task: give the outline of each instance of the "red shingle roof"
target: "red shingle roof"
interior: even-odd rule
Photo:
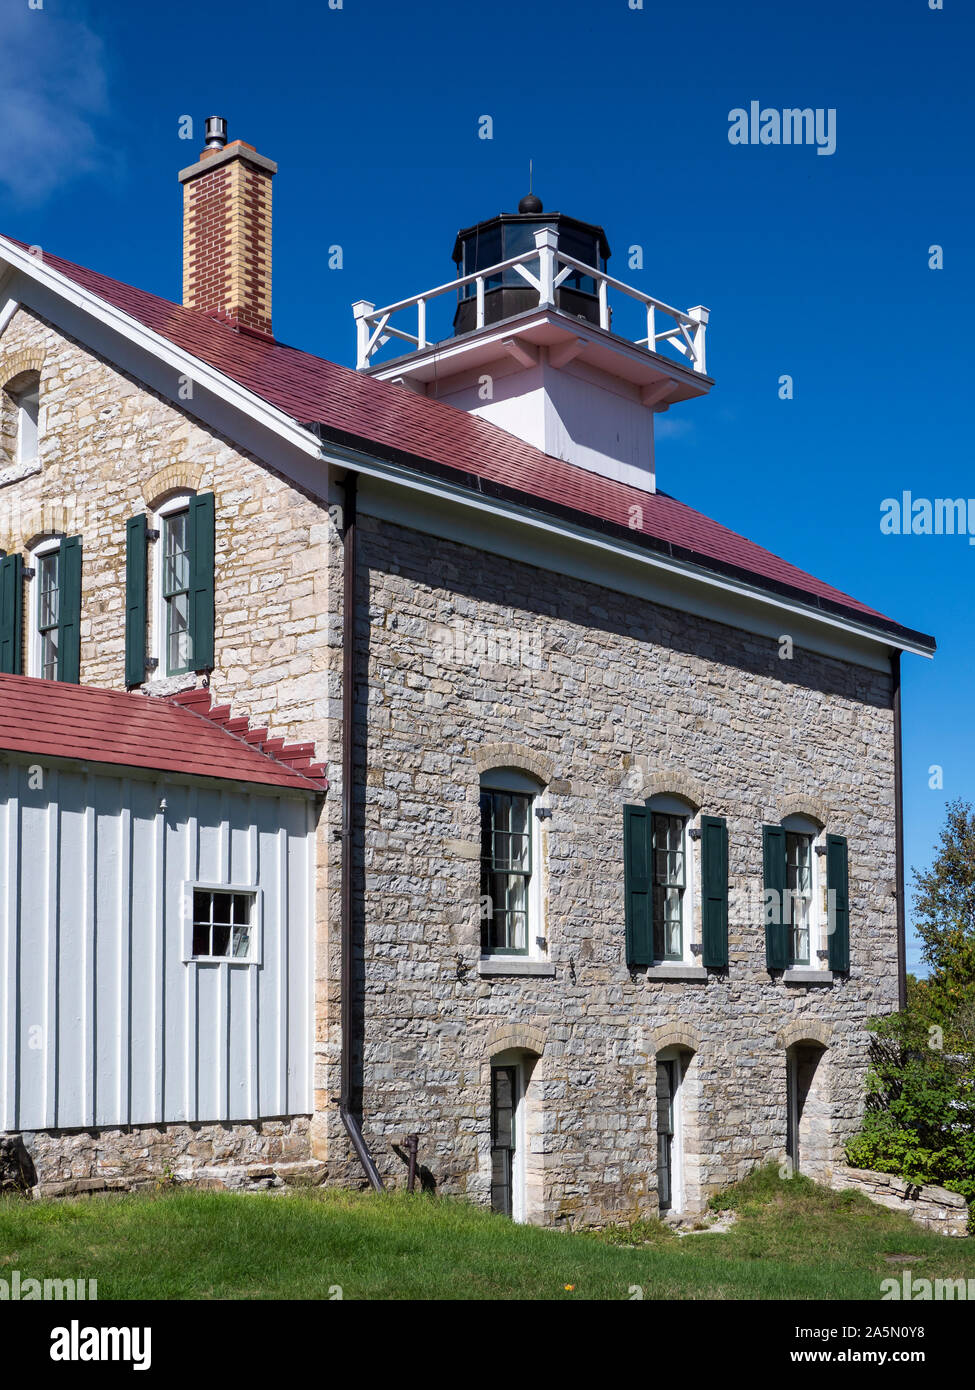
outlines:
[[[314,747],[310,743],[287,745],[282,739],[269,740],[267,729],[251,730],[247,718],[231,719],[229,706],[211,708],[209,690],[192,690],[171,699],[0,673],[0,749],[40,757],[54,757],[318,792],[328,789],[323,766],[314,762]]]
[[[631,543],[755,583],[762,588],[865,620],[869,624],[934,645],[933,640],[899,624],[666,494],[646,492],[554,458],[483,419],[288,346],[241,333],[202,312],[180,306],[44,252],[44,263],[304,424],[320,424],[326,437],[373,450],[483,492],[507,497],[612,534],[622,531]],[[629,528],[634,505],[642,510],[642,530]]]

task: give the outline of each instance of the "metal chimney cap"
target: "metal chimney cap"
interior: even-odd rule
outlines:
[[[205,128],[206,138],[206,149],[223,149],[227,143],[227,118],[216,116],[206,118]]]

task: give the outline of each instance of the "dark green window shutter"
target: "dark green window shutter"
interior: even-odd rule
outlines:
[[[80,683],[80,632],[82,576],[82,545],[80,536],[62,539],[59,552],[60,606],[58,628],[58,679],[63,682]]]
[[[190,499],[188,524],[190,561],[189,623],[190,657],[190,669],[194,671],[212,670],[214,663],[214,583],[215,515],[214,494],[198,494]]]
[[[728,965],[728,835],[726,821],[721,817],[701,815],[702,906],[702,962],[705,967],[720,968]]]
[[[786,836],[782,826],[763,826],[763,858],[765,901],[766,956],[768,969],[786,969],[790,965],[791,898],[786,894]]]
[[[126,524],[126,607],[125,630],[125,681],[127,688],[139,685],[144,681],[146,668],[147,614],[147,519],[144,513],[130,518]]]
[[[651,965],[653,958],[652,895],[650,871],[650,813],[646,806],[624,805],[624,882],[625,904],[626,958],[628,966]]]
[[[0,559],[0,673],[22,674],[23,628],[23,562],[20,554],[10,554]]]
[[[835,894],[835,898],[827,900],[833,903],[833,921],[826,924],[833,929],[828,934],[828,963],[831,971],[848,972],[850,967],[849,948],[848,861],[848,848],[846,838],[828,833],[826,838],[827,880],[827,889]]]

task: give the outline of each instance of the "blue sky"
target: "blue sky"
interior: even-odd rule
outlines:
[[[659,486],[899,620],[938,636],[937,659],[904,658],[906,844],[908,866],[929,863],[948,798],[975,799],[971,616],[975,547],[959,536],[882,536],[880,502],[907,489],[917,497],[975,497],[969,420],[973,210],[970,59],[975,23],[961,0],[888,0],[882,5],[831,0],[673,3],[627,0],[494,0],[490,6],[355,0],[209,6],[175,0],[154,3],[0,0],[1,230],[176,300],[180,293],[181,200],[176,171],[196,158],[206,114],[225,114],[232,133],[276,160],[274,321],[277,336],[353,366],[352,300],[386,303],[450,278],[456,228],[515,206],[526,187],[529,157],[544,204],[603,224],[615,253],[609,269],[672,304],[710,307],[709,368],[717,383],[709,398],[669,411],[657,446]],[[729,111],[755,100],[765,107],[835,108],[837,150],[729,144]],[[643,246],[644,270],[626,268],[628,246]],[[794,377],[794,400],[778,399],[781,375]],[[182,116],[195,118],[197,139],[179,139]],[[930,245],[944,247],[944,269],[928,268]],[[480,116],[493,117],[493,140],[478,139]],[[342,269],[327,268],[328,247],[342,246]],[[943,789],[929,788],[929,768],[943,768]]]

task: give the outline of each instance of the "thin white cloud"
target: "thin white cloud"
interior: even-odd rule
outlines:
[[[58,7],[30,9],[26,0],[0,0],[0,183],[20,204],[35,205],[44,201],[56,188],[99,167],[102,161],[96,127],[97,119],[107,108],[104,50],[101,40],[81,18],[69,17]]]

